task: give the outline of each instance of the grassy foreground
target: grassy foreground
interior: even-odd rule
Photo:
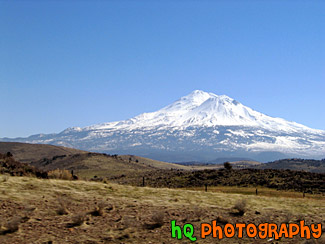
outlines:
[[[312,198],[308,197],[304,198],[261,196],[233,193],[196,191],[196,190],[137,187],[107,183],[81,181],[45,180],[27,177],[12,177],[0,175],[0,243],[161,243],[191,243],[188,239],[176,240],[171,238],[170,225],[170,220],[175,220],[179,226],[191,222],[195,228],[195,234],[198,238],[197,243],[305,243],[306,241],[298,238],[277,240],[263,240],[248,238],[240,239],[226,238],[219,240],[209,237],[203,240],[199,238],[200,226],[201,222],[210,222],[216,219],[220,222],[239,223],[252,223],[257,224],[267,222],[281,223],[286,222],[295,223],[305,219],[306,224],[321,223],[325,226],[325,197]],[[246,202],[245,212],[243,216],[235,215],[233,208],[238,201]],[[324,243],[324,233],[321,238],[309,243]]]

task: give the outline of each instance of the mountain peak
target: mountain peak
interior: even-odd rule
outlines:
[[[211,99],[216,100],[216,99],[228,101],[235,101],[235,100],[226,95],[217,95],[213,93],[209,92],[207,92],[200,90],[194,90],[189,94],[181,98],[183,100],[206,101],[207,99]]]
[[[203,90],[194,90],[194,91],[187,95],[182,97],[178,100],[176,102],[181,100],[182,101],[187,101],[191,103],[197,104],[201,104],[202,103],[206,100],[211,97],[216,96],[215,94],[202,91]]]
[[[202,96],[206,96],[212,94],[201,90],[195,90],[193,91],[189,94],[186,96],[184,97],[191,97]]]
[[[130,119],[122,121],[102,124],[86,127],[86,129],[119,129],[124,128],[133,129],[158,127],[169,128],[205,127],[224,126],[253,126],[274,131],[282,130],[283,131],[310,130],[311,129],[302,125],[284,120],[279,118],[275,118],[268,116],[256,111],[225,95],[218,95],[200,90],[195,90],[187,95],[182,97],[171,104],[155,112],[144,113]]]
[[[235,100],[225,95],[218,95],[200,90],[194,90],[194,91],[171,104],[156,112],[150,113],[156,121],[163,121],[169,123],[174,126],[180,126],[184,127],[193,126],[204,126],[227,125],[256,125],[256,120],[255,116],[260,114],[249,108],[244,106]],[[147,120],[148,123],[155,124],[151,121]]]
[[[119,152],[138,154],[139,152],[147,156],[151,153],[174,158],[175,152],[188,160],[193,160],[191,155],[195,155],[199,158],[206,157],[208,153],[212,157],[223,154],[232,156],[236,153],[250,157],[260,152],[276,152],[294,155],[314,155],[323,157],[325,150],[325,132],[312,129],[302,125],[279,118],[275,118],[265,115],[250,108],[225,95],[218,95],[200,90],[196,90],[167,106],[155,112],[141,114],[127,120],[94,125],[83,128],[73,127],[57,134],[43,135],[35,135],[28,138],[20,138],[18,141],[34,143],[47,143],[75,147],[88,150],[114,153]]]

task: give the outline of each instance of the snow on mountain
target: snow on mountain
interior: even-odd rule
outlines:
[[[21,138],[15,140],[34,143],[47,143],[75,147],[79,149],[119,153],[132,153],[164,160],[177,161],[176,157],[182,160],[201,159],[207,159],[220,156],[252,156],[256,158],[257,153],[276,152],[284,155],[321,157],[325,156],[325,131],[312,129],[300,124],[268,116],[256,111],[225,95],[217,95],[199,90],[195,90],[190,94],[155,112],[141,114],[128,120],[99,124],[83,128],[75,127],[69,128],[58,134],[44,135],[36,135],[26,138]]]
[[[86,127],[85,130],[94,129],[133,129],[147,127],[177,127],[186,128],[192,126],[199,126],[208,127],[221,125],[226,126],[236,125],[247,126],[256,126],[274,130],[292,131],[307,130],[317,132],[317,131],[294,122],[289,122],[283,119],[270,117],[263,114],[243,105],[237,101],[225,95],[217,95],[198,90],[196,90],[188,95],[183,97],[171,104],[155,112],[141,114],[135,117],[124,121],[102,124]]]

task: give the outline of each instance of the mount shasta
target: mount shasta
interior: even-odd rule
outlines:
[[[312,129],[300,124],[268,116],[256,111],[225,95],[220,96],[202,91],[196,90],[171,104],[155,112],[141,114],[128,120],[99,124],[82,128],[78,127],[73,127],[56,134],[39,134],[24,138],[2,138],[1,141],[9,141],[50,144],[71,147],[91,151],[124,154],[134,154],[161,160],[177,162],[178,161],[206,161],[222,157],[243,157],[263,161],[287,157],[325,158],[325,131]]]

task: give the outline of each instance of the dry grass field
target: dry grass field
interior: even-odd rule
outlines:
[[[37,179],[29,177],[16,177],[0,175],[0,243],[147,243],[192,243],[187,239],[177,240],[171,238],[170,225],[171,220],[175,220],[179,226],[191,222],[195,228],[195,234],[198,238],[197,243],[324,243],[324,234],[320,239],[307,241],[299,238],[289,239],[285,238],[276,241],[271,238],[266,240],[245,237],[241,239],[235,238],[225,238],[219,241],[210,237],[204,240],[199,238],[200,223],[216,220],[220,223],[256,223],[273,222],[279,224],[283,222],[290,223],[297,223],[301,220],[305,220],[306,224],[321,223],[325,227],[325,198],[306,196],[306,198],[289,196],[285,193],[274,196],[266,196],[241,193],[238,189],[227,187],[206,192],[196,189],[175,189],[139,187],[98,182]],[[244,201],[246,204],[243,216],[235,215],[233,207],[240,201]]]
[[[272,189],[265,187],[245,187],[223,186],[208,186],[207,189],[208,192],[226,193],[235,194],[240,194],[250,196],[255,196],[256,194],[256,188],[257,190],[257,195],[260,196],[275,197],[294,198],[298,199],[303,198],[315,200],[325,200],[325,195],[324,193],[320,194],[316,194],[304,193],[293,191],[283,191]],[[205,191],[205,187],[188,187],[184,189],[198,191]]]
[[[222,168],[217,170],[209,169],[199,170],[195,167],[167,163],[131,155],[110,155],[78,151],[47,145],[2,144],[3,151],[12,151],[15,156],[1,155],[0,162],[0,207],[0,243],[54,243],[58,244],[69,243],[150,243],[155,244],[166,243],[192,243],[185,237],[181,240],[171,239],[171,221],[176,220],[177,225],[182,226],[189,223],[193,224],[198,243],[325,243],[324,236],[316,240],[307,240],[296,237],[292,239],[284,238],[276,240],[271,237],[266,239],[248,238],[246,234],[242,240],[237,237],[218,240],[210,236],[205,239],[200,238],[200,225],[216,220],[218,225],[241,223],[249,224],[272,223],[279,225],[283,223],[297,223],[304,219],[307,225],[321,223],[325,231],[325,215],[324,174],[315,174],[301,171],[277,170],[237,169],[234,163],[234,169],[228,170]],[[16,160],[16,156],[29,164],[22,164]],[[77,177],[73,178],[71,172],[72,170]],[[144,179],[146,187],[141,187]],[[60,179],[77,179],[79,180],[58,180]],[[66,178],[58,175],[65,173]],[[34,176],[40,177],[49,179],[39,179]],[[204,192],[207,184],[208,191]]]

